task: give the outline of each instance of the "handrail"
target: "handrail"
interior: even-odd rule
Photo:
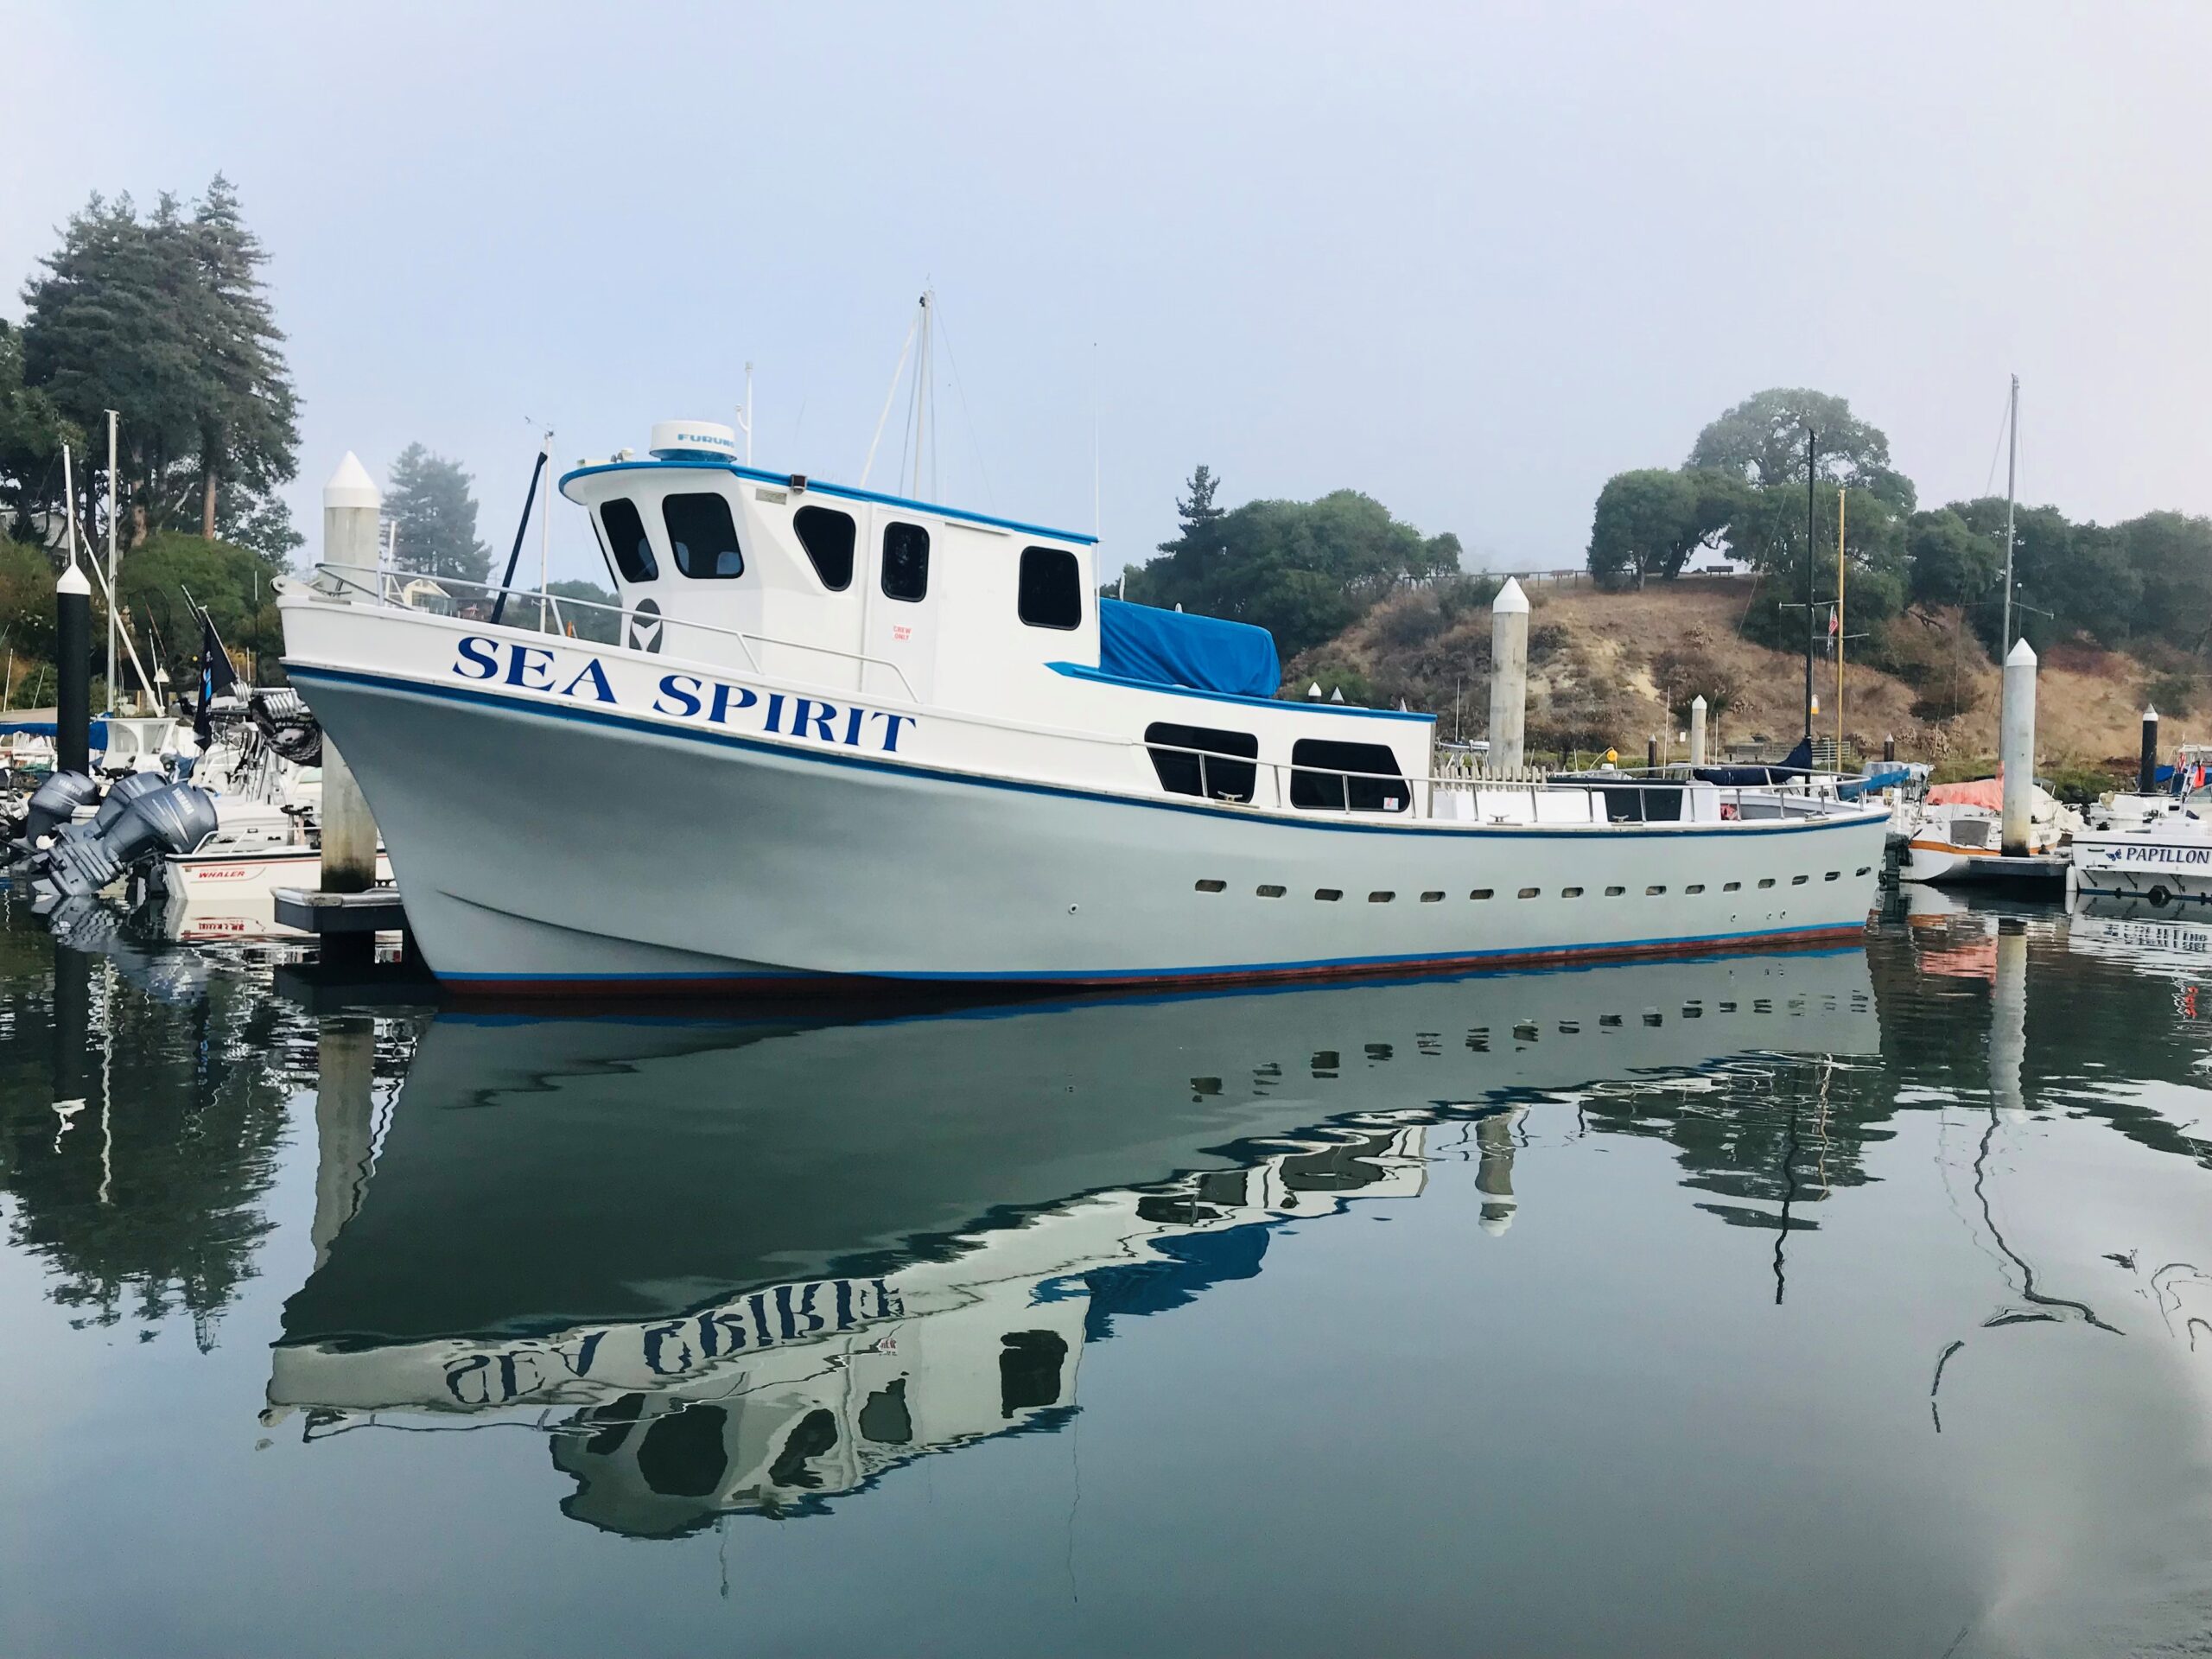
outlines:
[[[753,647],[757,645],[791,651],[813,652],[889,671],[897,677],[907,702],[919,706],[922,701],[901,667],[893,661],[838,648],[749,633],[724,626],[663,614],[663,623],[734,639],[745,652],[747,665],[755,675],[767,673]],[[314,566],[346,588],[372,596],[379,608],[414,609],[403,601],[386,597],[378,586],[365,585],[344,574],[349,571],[370,571],[384,578],[407,573],[376,571],[376,568],[322,561]],[[428,576],[442,588],[466,588],[489,594],[508,593],[526,600],[537,596],[527,590],[506,589],[496,584],[441,576]],[[548,594],[543,597],[556,607],[562,602],[618,616],[626,623],[639,613],[633,607],[575,598],[562,601]]]
[[[1530,823],[1542,823],[1538,798],[1624,790],[1680,795],[1693,787],[1711,790],[1726,804],[1734,804],[1739,818],[1747,802],[1780,804],[1786,817],[1790,804],[1846,805],[1839,799],[1786,781],[1775,785],[1716,785],[1689,779],[1651,781],[1635,778],[1560,778],[1535,782],[1473,779],[1320,767],[1306,763],[1229,754],[1219,750],[1133,739],[1123,741],[1123,747],[1151,755],[1165,753],[1191,757],[1198,762],[1201,798],[1217,804],[1245,804],[1256,801],[1257,787],[1249,801],[1213,793],[1209,762],[1268,772],[1273,783],[1274,808],[1283,810],[1291,805],[1282,774],[1338,779],[1349,802],[1353,779],[1396,785],[1407,791],[1407,809],[1393,815],[1385,809],[1315,806],[1297,808],[1300,811],[1332,812],[1341,816],[1396,816],[1442,823],[1433,810],[1433,796],[1438,788],[1529,795]],[[1691,823],[1703,820],[1647,818],[1640,810],[1637,820],[1596,820],[1592,822]],[[1430,794],[1428,811],[1412,810],[1424,786]]]

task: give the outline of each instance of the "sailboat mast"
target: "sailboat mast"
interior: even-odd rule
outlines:
[[[2016,500],[2017,442],[2019,381],[2017,374],[2012,376],[2008,421],[2007,498],[2006,501],[2004,617],[2000,659],[2009,654],[2012,642],[2012,617],[2014,590],[2014,525]]]
[[[1845,656],[1845,592],[1846,578],[1845,553],[1846,505],[1847,488],[1840,486],[1838,509],[1837,570],[1837,597],[1834,629],[1836,642],[1836,771],[1843,769]]]
[[[1814,661],[1816,632],[1815,584],[1816,524],[1816,435],[1810,423],[1807,421],[1808,493],[1807,548],[1805,556],[1805,604],[1807,629],[1804,668],[1804,736],[1808,750],[1814,733],[1813,721],[1815,703]]]

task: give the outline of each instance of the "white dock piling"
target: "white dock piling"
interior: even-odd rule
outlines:
[[[2000,725],[2000,760],[2002,771],[2000,849],[2004,856],[2017,857],[2029,854],[2034,774],[2037,655],[2024,637],[2014,645],[2004,664]]]
[[[1707,701],[1700,694],[1691,702],[1688,743],[1690,766],[1702,766],[1707,764]]]
[[[323,741],[321,889],[327,893],[359,893],[375,885],[378,831],[358,785],[327,732]],[[339,568],[348,581],[374,585],[378,580],[380,493],[356,456],[349,451],[323,489],[323,563]],[[349,593],[325,572],[321,580],[325,588]]]
[[[1510,577],[1493,601],[1493,630],[1487,764],[1495,771],[1517,768],[1523,765],[1527,683],[1529,604],[1516,579]]]

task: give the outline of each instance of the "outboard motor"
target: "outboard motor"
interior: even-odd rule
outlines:
[[[29,853],[41,838],[71,820],[77,810],[99,798],[98,782],[84,772],[58,771],[47,779],[31,796],[20,832],[19,852]]]
[[[120,779],[111,786],[91,820],[64,824],[59,833],[60,840],[79,840],[103,836],[133,801],[166,786],[166,779],[157,773],[134,772]]]
[[[218,822],[213,797],[189,785],[158,784],[151,790],[141,791],[99,833],[57,841],[49,855],[46,874],[65,898],[94,894],[137,863],[164,855],[192,852],[215,830]]]

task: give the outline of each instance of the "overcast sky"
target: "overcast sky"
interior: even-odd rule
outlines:
[[[939,294],[940,495],[951,502],[1077,529],[1092,524],[1094,420],[1108,570],[1173,533],[1174,496],[1195,461],[1216,468],[1227,501],[1361,488],[1427,531],[1457,531],[1475,564],[1547,569],[1580,563],[1596,489],[1618,468],[1679,463],[1706,419],[1763,386],[1816,385],[1884,429],[1926,502],[1980,493],[1991,480],[2008,372],[2024,379],[2021,495],[2088,518],[2212,502],[2212,3],[1511,4],[878,7],[33,4],[6,0],[7,141],[0,145],[0,305],[20,315],[19,283],[90,191],[192,194],[224,170],[273,257],[268,271],[304,408],[295,520],[315,540],[321,483],[351,448],[378,478],[410,440],[460,458],[475,475],[487,541],[511,537],[540,421],[564,464],[644,442],[657,417],[728,418],[754,361],[760,465],[855,480],[919,290]],[[580,513],[556,519],[556,575],[598,574]]]

